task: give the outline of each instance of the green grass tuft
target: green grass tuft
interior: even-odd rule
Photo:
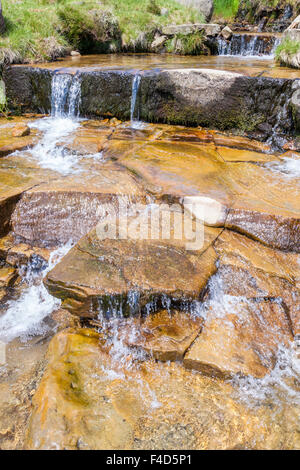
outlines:
[[[225,19],[234,19],[238,11],[239,6],[240,4],[240,0],[214,0],[214,16],[217,17]]]
[[[6,22],[7,30],[4,36],[0,37],[0,63],[18,63],[35,62],[51,60],[64,55],[73,48],[79,49],[83,53],[108,52],[114,51],[143,49],[149,45],[153,39],[156,30],[167,24],[174,24],[200,22],[204,21],[203,16],[196,10],[179,4],[174,0],[102,0],[101,4],[96,0],[76,2],[72,0],[26,0],[14,2],[10,0],[2,0],[3,11]],[[160,14],[162,7],[168,8],[169,14],[164,16]]]
[[[280,57],[282,53],[284,53],[289,56],[291,56],[297,54],[300,50],[300,42],[298,41],[293,40],[287,37],[286,37],[277,48],[275,54],[276,55],[276,59],[280,60]]]

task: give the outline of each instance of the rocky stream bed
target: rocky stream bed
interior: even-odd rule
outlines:
[[[300,351],[300,147],[296,137],[298,77],[257,76],[245,61],[236,72],[188,67],[187,59],[184,66],[161,69],[147,65],[144,70],[116,65],[116,70],[81,67],[14,67],[7,71],[6,84],[9,98],[23,113],[21,117],[0,118],[0,342],[6,345],[6,362],[0,366],[0,449],[300,449]],[[178,216],[187,203],[194,230],[201,221],[202,243],[190,249],[187,233],[178,234]],[[149,234],[149,219],[163,208],[171,236],[165,237],[163,230]],[[118,211],[127,233],[101,238],[101,229],[113,234]]]

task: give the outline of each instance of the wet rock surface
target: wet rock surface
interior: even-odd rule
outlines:
[[[128,232],[128,238],[123,240],[110,239],[102,240],[95,229],[78,243],[57,267],[50,272],[45,280],[45,285],[51,294],[62,299],[64,307],[79,315],[97,317],[99,310],[119,313],[124,316],[138,314],[142,310],[155,310],[163,306],[165,301],[179,304],[199,299],[208,280],[215,271],[216,255],[210,246],[220,233],[220,229],[212,228],[207,228],[204,234],[204,244],[195,250],[189,252],[186,248],[187,240],[180,241],[175,240],[151,239],[140,240],[139,234],[148,230],[148,224],[143,220],[138,222],[133,218],[131,222],[133,228],[136,223],[141,223],[141,232]]]
[[[272,154],[269,144],[230,134],[178,126],[122,123],[116,119],[76,121],[63,136],[59,133],[54,147],[47,147],[48,132],[53,132],[53,117],[27,123],[31,133],[42,145],[3,157],[0,161],[1,233],[0,248],[0,338],[12,338],[11,363],[27,364],[24,370],[0,369],[0,448],[60,449],[299,449],[299,352],[296,345],[300,332],[299,197],[298,154],[294,151]],[[204,222],[204,243],[190,248],[191,239],[186,234],[176,238],[176,216],[181,215],[184,204],[189,205],[193,234],[200,220]],[[149,235],[149,221],[163,203],[168,216],[161,228],[167,229],[168,237]],[[48,340],[57,332],[51,342],[45,363],[43,359]],[[15,122],[3,130],[0,123],[0,133],[11,132]],[[118,218],[118,237],[113,237],[117,214]],[[29,354],[21,358],[23,346]],[[66,118],[58,124],[71,125]],[[18,335],[24,342],[19,350]]]
[[[190,69],[166,70],[162,69],[142,72],[142,79],[139,93],[139,102],[140,118],[150,122],[165,122],[174,124],[198,126],[200,125],[218,129],[235,129],[239,132],[259,132],[263,138],[270,137],[272,127],[276,126],[278,133],[289,134],[293,132],[294,126],[292,114],[282,105],[291,99],[291,88],[294,80],[272,79],[264,76],[250,77],[228,71],[190,68]],[[82,115],[116,117],[123,120],[130,118],[130,107],[132,88],[135,73],[131,70],[97,70],[81,69],[79,74],[81,82],[81,99],[80,110]],[[50,91],[54,70],[21,66],[9,68],[4,75],[8,98],[14,106],[34,112],[47,112],[50,108]],[[69,69],[68,73],[73,76],[78,71]],[[99,94],[98,89],[107,91]],[[281,120],[276,119],[280,112]],[[255,99],[259,94],[260,100]]]
[[[88,330],[70,330],[61,333],[52,340],[47,356],[48,365],[33,401],[33,410],[26,440],[26,448],[31,449],[205,449],[249,449],[296,448],[297,442],[296,407],[284,408],[273,414],[270,407],[259,404],[252,409],[234,399],[234,390],[230,384],[187,371],[178,363],[156,363],[146,360],[139,365],[133,363],[130,368],[118,367],[112,356],[107,353],[100,336]]]

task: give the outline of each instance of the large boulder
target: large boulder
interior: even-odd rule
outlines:
[[[277,133],[289,134],[293,132],[294,126],[292,117],[286,104],[291,98],[292,79],[277,79],[265,77],[251,77],[226,71],[199,69],[161,70],[143,71],[136,105],[142,120],[150,122],[164,122],[181,125],[204,126],[221,130],[234,129],[240,132],[257,132],[262,138],[271,137],[275,126]],[[81,102],[80,109],[81,115],[115,117],[122,119],[129,119],[134,73],[130,70],[89,70],[83,69],[80,74],[81,84]],[[4,78],[6,85],[8,102],[19,108],[31,111],[45,111],[50,110],[51,82],[54,71],[24,66],[5,69]],[[207,25],[210,29],[210,34],[215,34],[215,25]],[[170,34],[178,26],[168,26]],[[181,25],[180,28],[189,29],[191,25]],[[98,92],[106,89],[105,93]],[[220,33],[221,28],[216,25]]]
[[[180,3],[186,6],[191,7],[197,10],[201,13],[202,13],[206,21],[209,22],[211,19],[213,14],[214,8],[214,4],[213,0],[177,0],[179,4]]]
[[[280,79],[249,77],[236,73],[218,70],[194,69],[177,69],[144,72],[139,91],[140,105],[140,116],[141,120],[166,122],[174,124],[197,125],[224,130],[237,128],[246,131],[257,131],[262,123],[268,124],[270,131],[276,126],[277,132],[291,133],[293,126],[293,122],[288,110],[282,109],[282,104],[288,102],[291,96],[292,81]],[[282,119],[278,122],[278,114],[282,110]],[[257,100],[258,93],[262,99]]]

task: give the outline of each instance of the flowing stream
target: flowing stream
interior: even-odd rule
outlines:
[[[41,119],[32,123],[31,127],[35,128],[43,132],[43,137],[35,147],[31,151],[32,156],[36,159],[41,167],[48,169],[53,170],[65,175],[80,171],[77,166],[78,163],[81,158],[91,158],[101,160],[102,156],[101,152],[82,156],[69,149],[67,144],[71,141],[76,131],[80,126],[79,114],[81,95],[81,81],[80,74],[70,74],[58,73],[53,75],[51,91],[51,117]]]
[[[43,133],[38,143],[27,153],[36,160],[41,168],[52,170],[61,178],[81,172],[78,164],[82,158],[102,159],[102,152],[81,155],[67,146],[81,126],[80,112],[81,86],[80,74],[58,73],[53,75],[51,97],[51,116],[33,122],[29,124]],[[4,304],[3,313],[0,317],[0,341],[6,344],[18,339],[25,343],[35,336],[44,336],[50,331],[49,316],[61,307],[61,301],[51,296],[43,285],[43,279],[63,258],[73,246],[72,239],[68,243],[53,250],[48,263],[40,266],[35,258],[24,268],[19,268],[19,273],[22,279],[17,298],[12,298]],[[150,359],[148,354],[142,349],[127,346],[137,337],[140,326],[138,322],[130,324],[123,317],[122,303],[113,296],[106,295],[103,301],[99,300],[99,314],[94,326],[99,329],[112,360],[108,366],[101,364],[99,368],[112,381],[127,380],[126,372],[134,373],[138,385],[135,390],[143,399],[146,395],[151,403],[151,411],[159,410],[163,405],[150,385],[144,379],[143,363]],[[250,408],[260,405],[280,408],[283,403],[295,407],[300,406],[299,384],[300,380],[300,363],[299,346],[294,342],[284,346],[278,340],[275,367],[262,379],[236,374],[227,382],[234,387],[237,401],[246,403]],[[209,279],[206,295],[203,301],[198,299],[185,305],[177,300],[177,307],[190,315],[193,320],[203,319],[206,323],[215,320],[224,321],[224,328],[234,331],[234,322],[228,319],[228,313],[247,328],[247,317],[254,317],[261,330],[267,329],[270,338],[277,333],[275,325],[266,323],[259,304],[245,297],[240,297],[226,294],[221,277],[216,273]],[[272,55],[277,43],[277,38],[268,53],[271,44],[267,44],[258,36],[254,36],[250,39],[243,35],[234,35],[229,42],[219,38],[219,55],[254,56],[266,57]],[[262,164],[268,171],[295,180],[300,178],[299,158],[295,155]],[[136,73],[132,82],[131,113],[131,122],[122,128],[121,132],[127,131],[129,126],[134,129],[144,129],[144,124],[140,121],[139,106],[139,94],[142,77],[141,73]],[[147,317],[160,310],[165,310],[170,313],[172,300],[168,295],[162,295],[158,303],[153,294],[153,300],[146,305],[142,313]],[[141,315],[140,300],[140,293],[132,287],[126,294],[130,314],[136,319]],[[185,141],[182,147],[182,156],[186,148],[199,149],[193,142]],[[258,351],[263,364],[271,361],[269,350],[265,354]],[[157,374],[163,373],[163,361],[157,367]],[[267,300],[281,305],[278,297]],[[93,263],[99,263],[101,257],[94,256]],[[150,153],[147,158],[155,160],[155,154]],[[165,141],[158,147],[162,153]],[[93,203],[87,199],[87,203],[93,209]],[[238,167],[242,162],[232,163]],[[128,343],[128,323],[130,335]],[[180,132],[177,128],[176,139]],[[174,140],[171,145],[177,145]],[[220,404],[220,416],[222,412]]]
[[[140,73],[136,73],[133,80],[132,87],[131,109],[131,124],[132,128],[137,129],[143,128],[143,124],[139,121],[139,113],[138,98],[138,94],[142,77],[141,77]]]
[[[48,265],[43,269],[36,269],[36,260],[34,260],[28,265],[23,279],[24,289],[17,300],[7,301],[5,314],[0,317],[0,340],[5,343],[9,343],[16,338],[21,338],[21,340],[26,342],[31,336],[42,335],[46,333],[49,328],[45,321],[50,314],[59,308],[61,302],[50,295],[44,286],[43,279],[46,275],[68,252],[72,246],[71,242],[55,250],[51,253]]]
[[[229,40],[226,40],[220,37],[218,39],[218,55],[223,56],[233,56],[250,58],[273,59],[275,51],[280,42],[280,39],[275,37],[274,38],[266,37],[260,35],[256,35],[252,36],[245,34],[233,34]]]

